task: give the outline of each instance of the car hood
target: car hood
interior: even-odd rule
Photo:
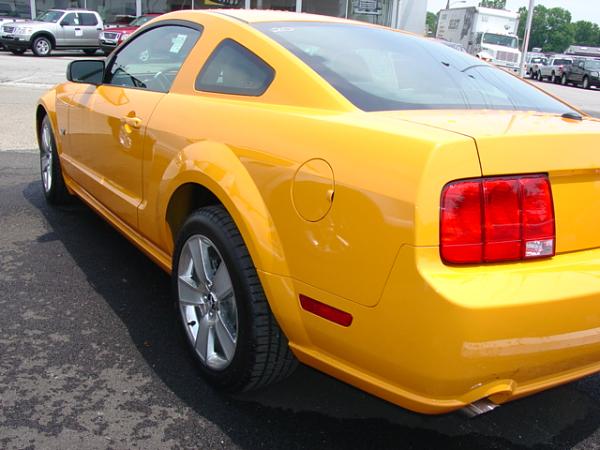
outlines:
[[[51,25],[55,25],[55,23],[38,21],[34,20],[19,20],[15,21],[20,25],[23,25],[29,27],[47,27]]]
[[[128,34],[132,33],[138,29],[140,27],[110,27],[112,28],[107,28],[103,30],[103,32],[124,33],[128,33]]]

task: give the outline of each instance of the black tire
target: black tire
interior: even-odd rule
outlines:
[[[288,342],[272,314],[251,258],[239,232],[231,217],[222,206],[210,206],[198,210],[189,216],[179,233],[173,258],[172,283],[176,309],[183,333],[189,349],[203,376],[213,387],[229,392],[239,392],[257,389],[281,380],[290,375],[297,366],[297,361],[289,349]],[[180,304],[180,295],[178,286],[180,269],[184,271],[182,252],[185,244],[199,236],[208,238],[217,250],[229,273],[237,312],[237,341],[233,355],[227,366],[218,370],[207,365],[195,350],[191,328],[197,322],[189,322]]]
[[[41,36],[36,38],[33,42],[32,46],[32,50],[35,55],[41,57],[45,57],[50,55],[52,50],[52,44],[48,37]]]
[[[542,76],[541,71],[538,71],[537,74],[537,80],[541,82],[545,81],[544,80],[544,77]]]
[[[26,50],[27,49],[10,49],[11,53],[15,55],[19,55],[19,56],[24,54]]]
[[[555,73],[553,72],[551,76],[550,81],[552,84],[556,84],[557,82],[557,78]]]
[[[569,83],[568,82],[566,74],[563,74],[561,78],[561,85],[565,86]]]
[[[50,120],[47,114],[42,121],[39,132],[40,162],[40,171],[42,182],[42,187],[47,203],[54,205],[59,205],[69,203],[72,198],[65,185],[63,176],[57,151],[55,139]],[[50,147],[48,151],[51,156],[50,165],[48,171],[51,176],[49,182],[45,182],[44,175],[44,160],[43,156],[45,152],[44,130],[46,127],[48,131],[48,140]]]
[[[586,75],[583,79],[582,86],[583,89],[590,89],[591,85],[590,87],[589,79]]]
[[[98,49],[82,49],[83,53],[88,56],[94,56],[96,54],[97,50]]]

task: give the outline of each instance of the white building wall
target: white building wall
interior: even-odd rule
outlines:
[[[424,36],[426,29],[427,0],[392,0],[394,3],[394,12],[392,18],[392,22],[391,26],[394,28],[400,29]]]

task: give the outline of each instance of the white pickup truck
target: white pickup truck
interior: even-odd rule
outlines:
[[[29,49],[37,56],[48,56],[55,49],[81,49],[85,54],[92,55],[100,48],[99,35],[104,27],[102,19],[98,12],[79,9],[51,9],[42,14],[35,20],[20,21],[5,23],[0,28],[0,43],[14,54],[20,55]]]
[[[549,80],[553,83],[559,83],[566,68],[573,64],[573,57],[562,55],[553,55],[546,63],[538,64],[537,71],[532,77],[540,81]]]

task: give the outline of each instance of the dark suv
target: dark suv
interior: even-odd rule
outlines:
[[[588,89],[593,86],[600,87],[600,60],[592,59],[576,59],[573,64],[566,69],[561,78],[561,84],[565,85],[570,84],[581,85],[584,89]]]

